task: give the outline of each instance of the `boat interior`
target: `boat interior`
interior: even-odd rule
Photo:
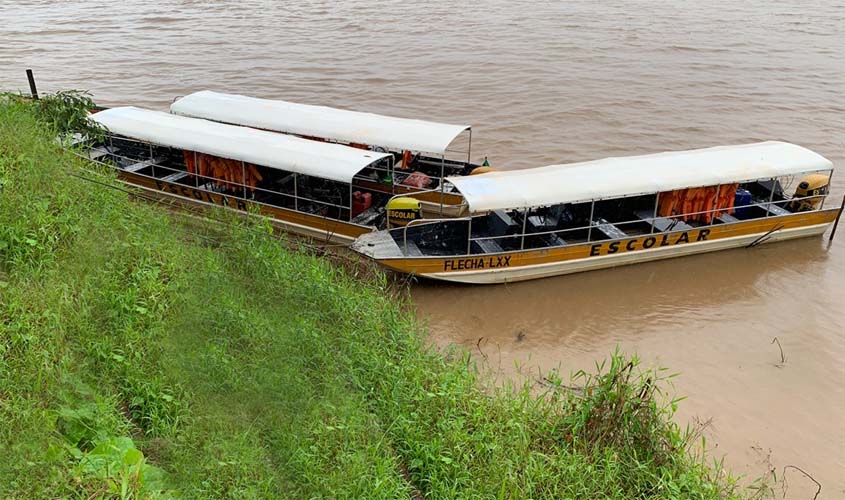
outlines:
[[[522,210],[496,210],[462,219],[417,224],[389,231],[392,240],[406,256],[433,256],[490,254],[525,249],[540,249],[635,237],[644,235],[686,230],[781,215],[819,208],[824,197],[788,198],[780,179],[768,179],[751,182],[721,185],[703,189],[722,190],[725,196],[714,200],[711,195],[706,206],[697,211],[674,210],[667,214],[660,200],[670,199],[673,192],[603,200],[581,203],[568,203]]]
[[[147,143],[127,137],[115,135],[90,149],[89,158],[109,165],[123,171],[154,180],[244,199],[268,205],[379,228],[386,227],[385,205],[400,188],[410,192],[440,189],[441,176],[466,175],[479,165],[421,154],[391,152],[392,157],[384,158],[362,170],[353,179],[352,184],[250,164],[203,155],[222,170],[194,171],[192,163],[197,161],[196,154],[185,150]]]

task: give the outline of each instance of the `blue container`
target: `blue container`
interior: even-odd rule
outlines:
[[[737,207],[741,207],[745,205],[749,205],[753,203],[752,195],[749,191],[741,188],[737,190],[735,195],[734,206]],[[736,208],[734,216],[740,219],[745,218],[750,208]]]

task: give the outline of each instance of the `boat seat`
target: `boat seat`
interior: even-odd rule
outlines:
[[[154,158],[152,159],[136,163],[126,166],[122,170],[130,172],[136,172],[150,166],[158,164],[162,162],[162,158]]]
[[[176,172],[162,178],[161,180],[167,182],[176,182],[188,176],[188,172]]]
[[[366,210],[355,216],[352,220],[353,223],[364,225],[369,225],[373,221],[380,216],[382,212],[380,208],[374,206]]]
[[[793,212],[791,212],[779,206],[772,204],[767,207],[769,215],[779,216],[782,215],[789,215]]]
[[[490,232],[492,236],[503,236],[508,234],[512,234],[520,229],[515,221],[503,210],[496,210],[489,213],[489,222]]]
[[[503,248],[494,240],[473,240],[471,244],[472,254],[486,254],[504,252]]]
[[[417,245],[410,239],[405,243],[401,241],[397,243],[405,256],[423,256],[422,252]]]
[[[682,221],[665,217],[656,217],[653,222],[653,228],[660,232],[678,230],[690,230],[695,228]],[[652,211],[637,211],[637,216],[644,221],[651,222],[652,216],[654,215]]]
[[[545,218],[538,216],[531,216],[527,218],[526,233],[526,240],[533,238],[541,238],[543,241],[543,246],[562,246],[566,244],[566,242],[554,233],[547,233],[549,231],[553,231],[557,229],[557,222],[550,222],[549,218]],[[531,236],[531,233],[546,233],[538,236]]]
[[[295,174],[291,173],[289,173],[275,182],[279,186],[284,186],[293,181],[295,177]]]
[[[566,245],[566,241],[561,238],[555,234],[547,234],[546,238],[549,244],[549,246],[562,246]]]
[[[98,160],[104,156],[113,154],[107,150],[106,147],[97,147],[89,150],[88,155],[89,160]]]
[[[716,218],[718,220],[723,223],[731,223],[737,222],[741,221],[737,218],[731,215],[727,214],[724,214]]]
[[[655,229],[661,232],[669,231],[690,230],[695,229],[681,220],[669,218],[656,218],[653,224]]]
[[[611,239],[619,239],[628,237],[627,233],[626,233],[604,219],[600,218],[592,221],[593,227],[597,229]]]

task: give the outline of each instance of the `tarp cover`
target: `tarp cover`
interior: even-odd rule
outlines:
[[[443,154],[450,143],[469,126],[438,123],[412,119],[400,118],[313,105],[309,105],[208,91],[200,91],[181,98],[171,105],[171,113],[286,133],[315,137],[343,142],[380,146],[394,150],[407,150]]]
[[[391,155],[341,145],[319,142],[286,135],[249,128],[131,107],[118,107],[92,114],[91,118],[104,126],[112,133],[164,146],[199,152],[297,173],[349,183],[355,174],[375,161]]]
[[[565,165],[554,165],[530,169],[486,173],[473,176],[448,178],[464,196],[472,212],[501,209],[523,208],[656,193],[679,189],[769,178],[807,172],[831,169],[833,164],[821,155],[800,146],[782,142],[771,141],[737,146],[724,146],[695,150],[606,159]]]

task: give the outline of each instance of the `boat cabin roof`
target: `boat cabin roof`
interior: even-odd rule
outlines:
[[[450,143],[471,126],[439,123],[413,119],[401,118],[341,109],[207,91],[200,91],[178,99],[171,106],[171,112],[178,115],[200,118],[285,133],[302,135],[343,142],[380,146],[395,150],[408,150],[444,154]]]
[[[446,178],[462,193],[472,212],[543,206],[651,194],[687,188],[709,186],[832,169],[832,163],[821,155],[802,147],[785,142],[769,141],[744,145],[715,147],[703,149],[614,158],[563,165],[557,165],[521,170],[491,172],[472,176]]]
[[[116,107],[91,115],[91,119],[103,125],[112,133],[155,144],[203,153],[296,173],[349,183],[359,171],[390,154],[358,149],[342,145],[319,142],[271,132],[132,107]]]

